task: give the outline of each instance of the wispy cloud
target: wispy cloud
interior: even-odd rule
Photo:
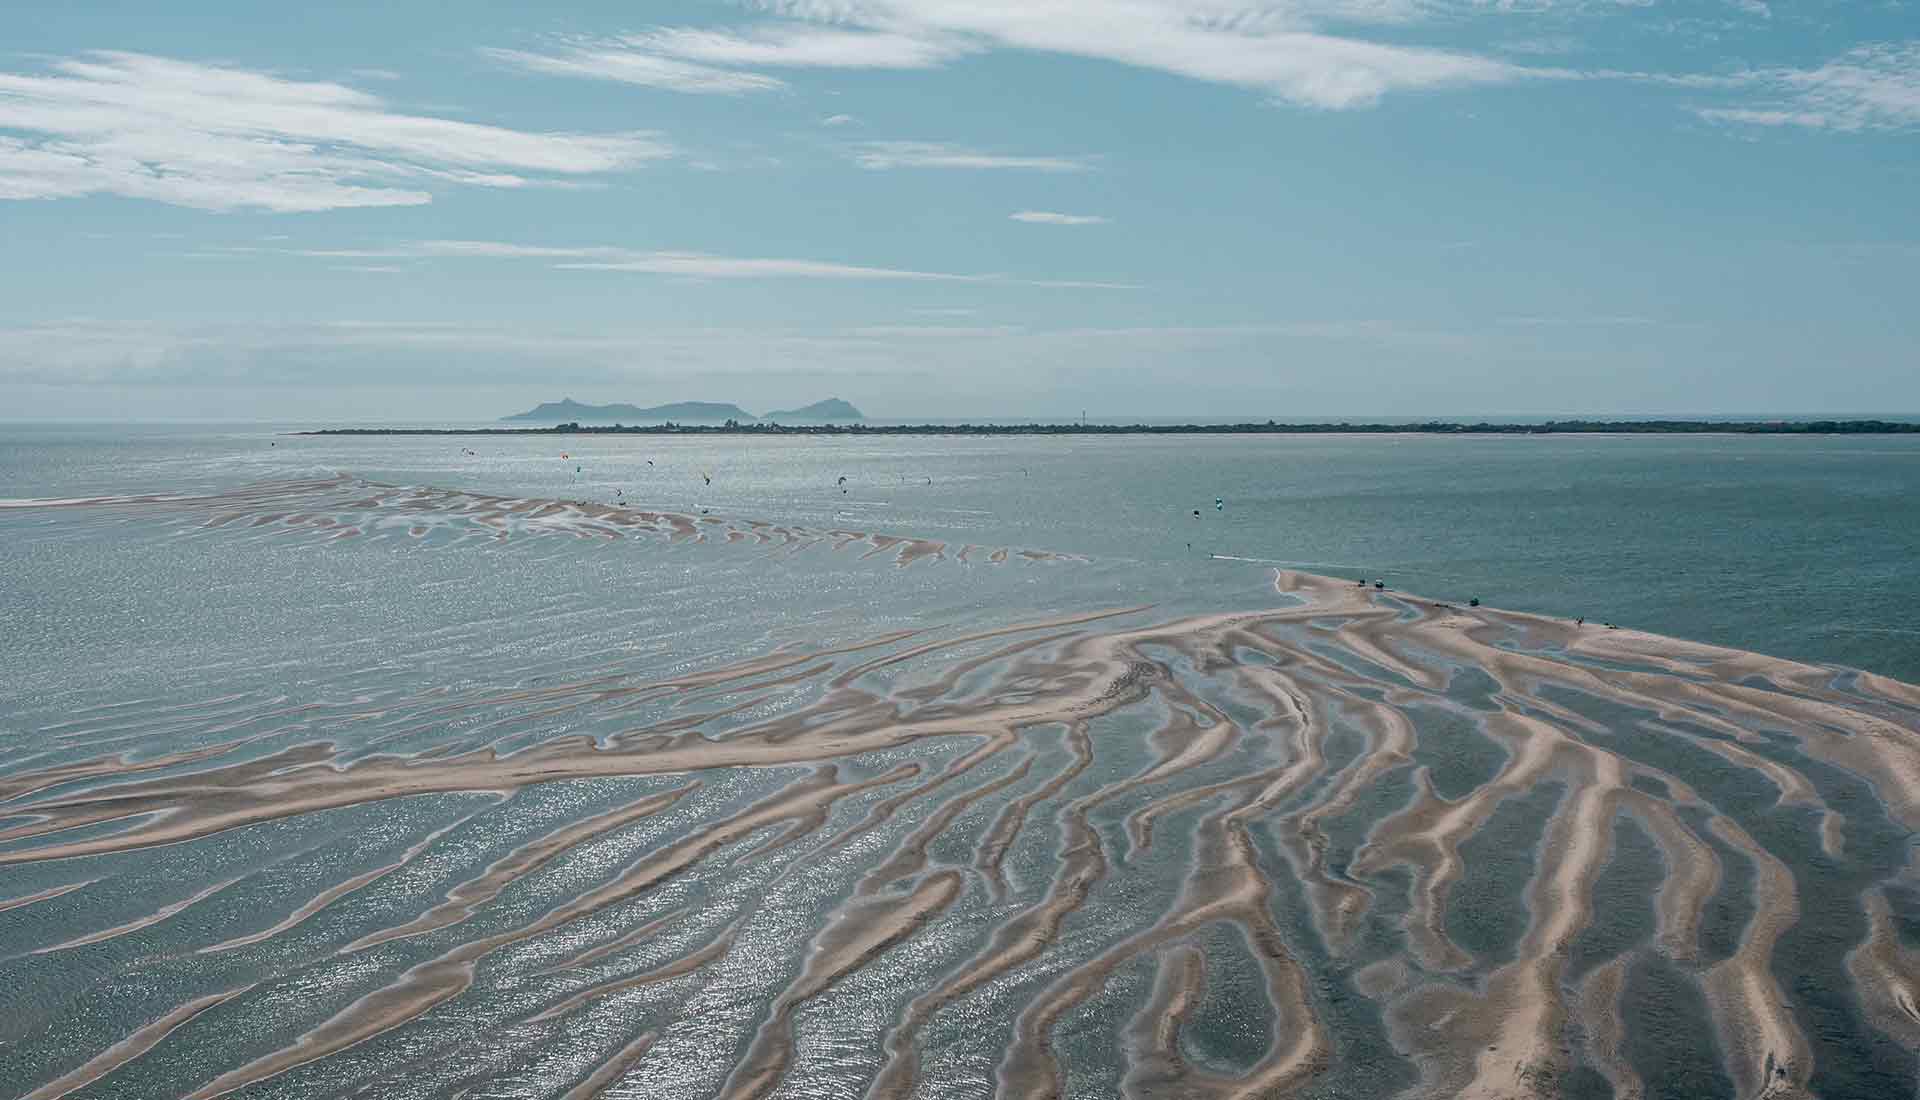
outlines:
[[[487,48],[480,52],[496,61],[537,73],[609,80],[688,93],[736,95],[785,88],[783,80],[744,67],[749,66],[778,68],[921,69],[938,65],[973,48],[963,42],[919,35],[781,23],[734,30],[669,28],[622,36],[566,39],[543,50]]]
[[[958,273],[791,258],[738,257],[683,250],[642,250],[610,245],[543,245],[483,240],[425,240],[372,248],[272,248],[257,246],[232,246],[189,255],[241,257],[250,254],[276,254],[335,261],[359,262],[452,259],[538,260],[560,270],[625,272],[703,279],[753,279],[786,278],[842,280],[879,280],[986,283],[1060,289],[1139,290],[1139,285],[1109,281],[1019,278],[999,273]]]
[[[880,69],[908,69],[931,68],[979,48],[961,37],[929,33],[918,27],[899,32],[888,30],[853,30],[838,26],[780,23],[733,30],[669,28],[617,40],[628,48],[712,64],[807,68]]]
[[[292,211],[427,203],[438,185],[518,187],[616,170],[673,152],[657,135],[540,133],[392,111],[380,98],[337,83],[288,80],[264,73],[130,53],[104,52],[56,62],[49,74],[0,73],[0,199],[49,199],[95,194],[112,194],[210,210],[246,208]]]
[[[855,116],[847,114],[834,114],[821,119],[820,125],[827,127],[840,127],[854,124],[858,121]]]
[[[1572,54],[1580,49],[1580,42],[1570,35],[1543,35],[1502,40],[1495,47],[1506,53],[1540,56],[1552,56]]]
[[[1334,110],[1370,106],[1390,92],[1505,82],[1533,75],[1531,70],[1481,55],[1328,33],[1322,25],[1411,24],[1437,7],[1427,0],[1253,0],[1065,0],[956,3],[949,0],[760,0],[755,6],[773,18],[736,28],[663,28],[626,36],[567,42],[542,51],[492,50],[491,57],[540,72],[626,81],[681,91],[737,94],[783,87],[783,80],[757,70],[818,68],[911,70],[936,67],[975,53],[1006,49],[1088,58],[1261,92],[1288,103]]]
[[[492,241],[464,240],[429,240],[405,247],[413,254],[448,257],[522,258],[578,260],[583,259],[617,259],[635,254],[625,249],[609,246],[544,246]]]
[[[438,320],[354,320],[201,324],[71,318],[0,328],[0,383],[60,386],[211,385],[222,388],[327,385],[468,387],[486,383],[525,384],[534,365],[542,382],[675,377],[707,380],[731,372],[762,382],[781,375],[864,373],[895,379],[904,374],[949,375],[958,368],[1000,373],[1014,385],[1068,370],[1157,363],[1169,356],[1208,355],[1263,371],[1275,350],[1299,341],[1424,349],[1455,344],[1464,338],[1376,321],[1310,321],[1254,326],[1032,328],[1016,325],[871,325],[816,329],[607,329],[585,332],[539,325]]]
[[[529,72],[605,80],[688,93],[733,95],[782,89],[785,82],[765,75],[713,67],[602,44],[583,44],[563,47],[544,53],[511,49],[485,48],[480,53],[494,60]]]
[[[1025,170],[1047,172],[1077,172],[1090,170],[1095,166],[1089,157],[1049,155],[1012,155],[991,153],[946,143],[914,141],[876,141],[859,144],[849,149],[849,156],[862,167],[872,170],[886,170],[902,168],[931,168]]]
[[[713,279],[758,278],[798,278],[975,282],[988,281],[993,277],[865,266],[806,260],[726,257],[694,252],[650,252],[616,260],[575,261],[558,264],[563,269],[619,271]]]
[[[1389,92],[1506,82],[1530,75],[1526,69],[1479,55],[1326,33],[1324,25],[1412,22],[1432,6],[1412,0],[1300,0],[1293,3],[1172,0],[1054,0],[1044,3],[955,3],[943,0],[762,0],[761,6],[777,16],[837,26],[873,29],[922,40],[957,57],[964,47],[1010,49],[1084,57],[1262,92],[1291,104],[1334,109],[1370,106]]]
[[[1143,284],[1104,281],[1037,279],[1011,280],[1027,286],[1060,289],[1136,290],[1146,289]]]
[[[1089,215],[1082,215],[1045,211],[1024,210],[1009,215],[1010,220],[1026,223],[1066,226],[1078,226],[1106,224],[1110,221],[1105,216]]]
[[[1603,328],[1656,326],[1662,323],[1656,319],[1638,315],[1595,315],[1591,316],[1520,316],[1497,318],[1496,323],[1505,327],[1522,328],[1599,327]]]
[[[879,339],[934,340],[975,339],[1008,336],[1027,331],[1024,327],[1009,325],[986,326],[974,325],[868,325],[849,329],[850,336]]]
[[[1472,15],[1507,15],[1637,4],[1639,0],[1557,4],[1483,0],[1058,0],[1032,3],[956,3],[951,0],[757,0],[752,4],[769,18],[729,28],[658,28],[640,34],[563,42],[542,52],[491,50],[493,56],[539,71],[625,80],[683,91],[737,93],[785,88],[785,82],[767,69],[930,69],[976,54],[1005,50],[1086,58],[1254,91],[1286,104],[1335,110],[1369,107],[1393,93],[1539,80],[1627,80],[1681,88],[1772,88],[1775,102],[1704,108],[1699,113],[1721,121],[1850,129],[1885,129],[1912,126],[1915,43],[1865,47],[1817,69],[1688,74],[1534,66],[1472,52],[1410,44],[1404,40],[1423,21],[1457,22]],[[1580,40],[1563,34],[1508,40],[1499,48],[1508,53],[1577,53]],[[868,166],[963,165],[905,148],[898,155],[879,148],[857,154]],[[1768,0],[1723,0],[1754,18],[1771,18]],[[1022,166],[995,162],[1012,160],[979,154],[969,166]],[[1367,26],[1393,25],[1392,40],[1368,35]]]
[[[981,281],[990,277],[889,268],[799,259],[730,257],[690,251],[646,251],[613,246],[554,246],[480,240],[428,240],[381,248],[289,249],[286,254],[325,259],[384,260],[450,258],[528,260],[546,260],[559,269],[621,271],[703,278],[810,278]]]
[[[799,278],[979,282],[993,277],[788,258],[731,257],[691,251],[647,251],[608,246],[556,247],[490,241],[434,240],[410,246],[409,252],[423,256],[553,260],[559,269],[615,271],[710,279]]]
[[[1759,70],[1745,75],[1743,82],[1763,90],[1762,100],[1734,107],[1698,108],[1699,115],[1713,121],[1760,126],[1796,126],[1847,132],[1905,130],[1920,127],[1920,41],[1862,46],[1816,68]]]

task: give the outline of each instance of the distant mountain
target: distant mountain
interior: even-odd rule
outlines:
[[[537,421],[545,423],[642,423],[671,421],[680,422],[722,422],[727,420],[752,421],[756,417],[734,404],[709,402],[682,402],[646,408],[628,404],[586,405],[569,398],[542,404],[529,411],[504,417],[502,421]]]
[[[776,411],[765,414],[763,419],[777,421],[794,421],[798,420],[838,422],[863,420],[864,416],[854,405],[837,398],[829,398],[797,409]]]

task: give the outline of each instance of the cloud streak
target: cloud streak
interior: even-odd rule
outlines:
[[[785,82],[762,74],[717,68],[608,45],[574,45],[546,53],[486,47],[480,51],[483,56],[512,67],[539,74],[589,78],[695,94],[733,95],[782,89]]]
[[[1920,40],[1911,42],[1862,46],[1816,68],[1759,70],[1746,75],[1743,82],[1764,90],[1762,100],[1739,107],[1698,108],[1697,114],[1712,121],[1759,126],[1792,126],[1848,132],[1913,130],[1920,127]]]
[[[0,199],[50,199],[109,194],[217,211],[251,208],[294,212],[428,203],[435,188],[448,185],[517,188],[621,170],[674,152],[658,135],[541,133],[393,111],[379,98],[338,83],[287,80],[269,74],[132,53],[101,52],[55,62],[49,74],[0,73]]]
[[[735,257],[685,250],[642,250],[610,245],[554,246],[483,240],[427,240],[374,248],[289,249],[238,245],[202,255],[239,257],[251,254],[273,254],[358,263],[407,260],[460,259],[524,260],[545,261],[558,270],[623,272],[700,279],[810,279],[985,283],[1060,289],[1137,290],[1136,284],[1107,281],[1018,278],[999,273],[973,274],[898,268],[796,258]]]
[[[960,41],[909,34],[861,31],[797,24],[774,24],[734,31],[702,28],[663,28],[639,34],[564,40],[542,51],[488,48],[480,52],[498,62],[536,73],[607,80],[693,94],[735,95],[784,89],[786,81],[742,67],[925,70],[976,48]]]
[[[805,260],[725,257],[693,252],[650,252],[624,259],[567,262],[555,265],[563,269],[617,271],[713,279],[758,278],[795,278],[974,282],[990,281],[993,277],[865,266]]]
[[[916,141],[875,141],[853,146],[848,155],[864,169],[879,171],[907,168],[934,168],[988,170],[1018,170],[1060,173],[1089,171],[1095,166],[1091,158],[1061,155],[1010,155],[986,152],[948,143]]]
[[[705,29],[663,29],[619,40],[626,47],[704,63],[798,68],[869,69],[920,69],[936,67],[980,48],[958,37],[924,33],[918,29],[870,31],[796,24],[776,24],[750,27],[740,31]]]
[[[1297,341],[1426,349],[1465,341],[1465,336],[1410,329],[1386,321],[1313,321],[1253,326],[1089,327],[1032,329],[1015,325],[859,325],[811,330],[716,328],[580,331],[536,325],[468,323],[442,320],[195,324],[74,318],[0,328],[0,384],[70,387],[176,385],[244,387],[339,385],[468,387],[487,382],[526,385],[535,366],[542,383],[665,377],[707,379],[726,372],[768,378],[797,374],[950,375],[954,370],[993,371],[1028,382],[1079,361],[1101,371],[1125,361],[1135,367],[1173,356],[1247,354],[1264,371],[1268,349]]]
[[[1009,215],[1010,220],[1023,223],[1065,226],[1081,226],[1107,224],[1110,220],[1104,216],[1090,215],[1079,215],[1046,211],[1024,210]]]
[[[834,0],[790,0],[769,5],[778,13],[792,17],[856,23],[941,39],[955,38],[1000,48],[1087,58],[1260,92],[1288,104],[1328,109],[1370,107],[1388,93],[1513,81],[1529,73],[1510,63],[1466,53],[1373,41],[1323,32],[1315,23],[1359,15],[1360,5],[1307,7],[1269,3],[1234,4],[1172,0],[1058,0],[1048,3],[996,0],[978,3],[949,3],[944,0],[873,0],[851,5]]]
[[[1299,0],[1289,3],[1213,0],[1000,0],[762,0],[757,6],[773,18],[737,29],[661,28],[638,34],[567,43],[545,52],[490,50],[493,57],[533,71],[640,83],[679,91],[733,94],[779,89],[785,82],[758,69],[928,70],[995,49],[1087,58],[1260,92],[1288,104],[1329,109],[1367,108],[1389,93],[1508,82],[1538,73],[1507,62],[1474,54],[1327,33],[1320,24],[1410,23],[1432,6],[1411,0]]]
[[[1753,70],[1734,74],[1672,74],[1532,66],[1477,53],[1406,43],[1407,29],[1437,16],[1453,22],[1475,14],[1512,13],[1515,5],[1488,0],[1016,0],[756,0],[764,19],[730,28],[658,28],[638,34],[563,43],[544,52],[492,50],[489,54],[534,71],[622,80],[682,91],[734,94],[785,89],[786,81],[765,70],[927,70],[998,50],[1089,59],[1257,92],[1283,104],[1330,110],[1366,109],[1391,94],[1540,80],[1623,80],[1681,88],[1734,89],[1767,95],[1759,102],[1696,109],[1706,119],[1754,125],[1790,125],[1846,131],[1908,129],[1920,124],[1920,44],[1910,42],[1861,47],[1818,68]],[[857,151],[856,160],[869,167],[1041,167],[1068,158],[998,156],[899,141]],[[1729,5],[1761,19],[1772,14],[1764,0],[1726,0]],[[1394,26],[1393,42],[1355,32],[1354,28]],[[1545,40],[1547,52],[1572,52],[1576,41]]]

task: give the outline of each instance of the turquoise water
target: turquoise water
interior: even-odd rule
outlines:
[[[1920,682],[1920,439],[1731,437],[794,439],[297,437],[278,427],[0,426],[0,982],[18,992],[0,1023],[0,1096],[484,1096],[1207,1095],[1246,1081],[1276,1095],[1369,1096],[1498,1080],[1477,1053],[1501,1042],[1534,973],[1571,1022],[1527,1063],[1578,1095],[1607,1095],[1636,1073],[1652,1095],[1732,1094],[1771,1071],[1826,1097],[1911,1094],[1918,1037],[1897,1020],[1900,967],[1862,970],[1864,944],[1898,959],[1920,941],[1906,768],[1920,701],[1846,670]],[[1777,982],[1789,1047],[1765,1044],[1724,977],[1745,962]],[[1813,670],[1671,649],[1638,630],[1812,663]],[[1618,1043],[1589,1008],[1610,972],[1625,992]],[[1386,581],[1387,591],[1301,588],[1275,569]],[[1698,919],[1669,926],[1649,895],[1687,881]],[[1473,597],[1497,608],[1590,621],[1585,631],[1487,611],[1456,620]],[[1443,834],[1464,867],[1424,906]],[[1576,901],[1545,892],[1564,866],[1583,867]],[[1798,917],[1783,918],[1768,859],[1783,867]]]

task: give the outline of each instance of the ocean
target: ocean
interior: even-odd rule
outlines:
[[[1920,872],[1909,862],[1920,780],[1920,436],[633,437],[316,437],[278,426],[0,425],[0,983],[0,1095],[97,1097],[1312,1096],[1912,1096],[1920,1068]]]

